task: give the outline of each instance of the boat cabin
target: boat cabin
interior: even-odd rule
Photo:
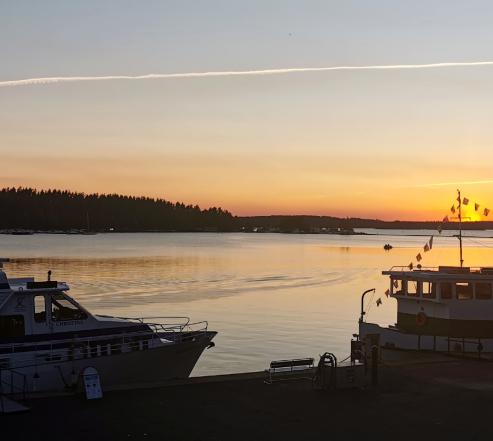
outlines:
[[[398,304],[396,328],[406,332],[421,334],[443,336],[478,337],[493,337],[493,268],[446,267],[442,266],[437,268],[427,268],[416,270],[411,270],[401,267],[395,267],[382,273],[390,278],[389,295],[396,299]]]
[[[117,331],[123,330],[122,326],[135,328],[135,327],[148,329],[148,327],[116,318],[93,315],[66,293],[70,289],[66,283],[55,281],[35,281],[33,277],[25,278],[7,278],[6,274],[0,270],[0,344],[20,341],[39,340],[58,338],[68,338],[72,335],[79,336],[87,335],[110,328]]]

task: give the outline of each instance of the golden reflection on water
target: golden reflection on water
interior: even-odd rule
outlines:
[[[218,331],[216,347],[206,352],[194,371],[194,375],[264,369],[272,358],[315,356],[326,351],[335,352],[340,358],[347,355],[351,336],[357,329],[361,291],[375,287],[377,292],[370,303],[369,320],[385,324],[395,323],[395,302],[383,294],[389,283],[380,272],[394,265],[407,265],[420,250],[426,266],[455,265],[459,262],[455,238],[436,238],[434,250],[426,254],[421,249],[427,237],[277,235],[271,234],[116,234],[91,236],[38,235],[24,237],[0,236],[1,255],[15,258],[6,267],[9,276],[33,276],[43,281],[49,268],[53,273],[53,278],[70,283],[72,295],[94,313],[128,316],[190,316],[194,321],[208,320],[210,328]],[[464,251],[467,266],[493,266],[493,245],[490,239],[482,239]],[[384,243],[392,243],[395,248],[387,252],[383,250]],[[375,302],[379,296],[384,304],[377,309]]]

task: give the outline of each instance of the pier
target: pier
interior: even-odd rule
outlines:
[[[61,396],[31,399],[31,412],[2,417],[2,434],[25,440],[44,439],[54,436],[69,440],[113,440],[136,439],[201,440],[252,440],[275,439],[291,440],[352,439],[406,440],[427,439],[491,439],[493,431],[490,421],[490,404],[493,397],[493,364],[489,361],[463,359],[434,354],[423,354],[418,357],[389,357],[379,369],[380,382],[377,388],[368,387],[364,389],[321,391],[314,390],[309,382],[304,381],[264,385],[265,372],[192,378],[174,383],[154,385],[142,385],[141,389],[106,391],[102,400],[86,401],[82,395]]]

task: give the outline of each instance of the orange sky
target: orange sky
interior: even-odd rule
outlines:
[[[130,81],[77,82],[0,88],[0,186],[27,186],[162,197],[172,201],[222,207],[240,215],[281,214],[307,214],[419,220],[439,220],[450,210],[458,185],[467,196],[484,206],[493,205],[493,123],[493,67],[487,66],[402,70],[307,72],[293,74]],[[268,9],[263,2],[252,0],[246,9],[233,2],[195,4],[154,2],[147,9],[136,5],[116,8],[109,2],[69,2],[62,7],[31,1],[29,8],[13,4],[0,15],[0,38],[10,44],[0,46],[0,81],[47,76],[94,75],[136,75],[154,72],[200,72],[312,66],[381,65],[487,60],[491,57],[493,8],[438,0],[420,8],[413,1],[392,6],[387,2],[318,2],[308,9],[305,2],[292,2],[291,8],[275,0]]]

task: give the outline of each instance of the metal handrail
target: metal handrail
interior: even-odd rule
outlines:
[[[438,271],[440,267],[438,266],[423,266],[419,268],[415,268],[412,270],[410,270],[408,265],[394,265],[388,270],[386,271],[391,271],[398,270],[410,272],[415,271]],[[468,267],[472,273],[474,271],[479,271],[485,268],[483,267]]]
[[[199,322],[168,326],[164,324],[150,324],[146,323],[150,329],[116,334],[103,335],[81,339],[71,339],[71,347],[57,348],[53,347],[62,343],[67,343],[68,339],[31,343],[13,343],[0,345],[0,348],[6,349],[10,349],[10,353],[19,353],[24,352],[19,349],[27,345],[44,347],[50,345],[45,349],[34,349],[35,355],[47,358],[46,362],[58,362],[62,359],[80,359],[92,356],[94,349],[98,342],[107,342],[100,345],[101,347],[106,346],[110,353],[108,355],[113,351],[119,352],[124,350],[124,348],[131,349],[131,344],[147,342],[147,346],[157,340],[165,338],[171,342],[181,342],[186,332],[193,332],[194,336],[203,335],[207,332],[208,326],[208,321]],[[39,365],[39,361],[32,365],[32,358],[29,358],[29,364],[17,364],[16,368]],[[3,370],[10,370],[10,367]],[[199,326],[201,326],[197,329],[193,329]],[[138,338],[143,336],[147,338]]]
[[[143,335],[148,335],[150,331],[156,334],[166,332],[174,332],[201,331],[207,331],[208,327],[208,321],[202,321],[190,323],[188,317],[149,317],[152,318],[183,318],[187,319],[187,323],[179,323],[175,324],[171,323],[154,323],[141,321],[141,323],[149,326],[149,330],[142,329],[142,330],[120,333],[115,332],[114,334],[102,335],[80,339],[78,337],[77,341],[85,341],[90,342],[113,337],[133,337]],[[41,345],[45,346],[47,342],[28,342],[24,343],[12,343],[0,344],[0,349],[6,349],[10,347],[35,346]],[[66,339],[61,339],[57,340],[50,340],[50,344],[51,346],[68,341]],[[148,318],[140,318],[134,320],[145,320]],[[198,326],[203,326],[199,329],[192,329]],[[122,317],[113,317],[117,319]]]
[[[13,395],[17,393],[22,393],[22,400],[25,401],[26,399],[27,381],[27,377],[26,375],[11,368],[2,368],[0,371],[0,397],[2,397],[2,412],[4,404],[3,401],[3,396],[8,394]],[[22,382],[22,386],[16,386],[15,383],[14,378],[16,375],[21,378]],[[10,373],[10,382],[4,381],[3,378],[3,372],[7,372]],[[10,392],[4,392],[4,386],[10,386]]]

